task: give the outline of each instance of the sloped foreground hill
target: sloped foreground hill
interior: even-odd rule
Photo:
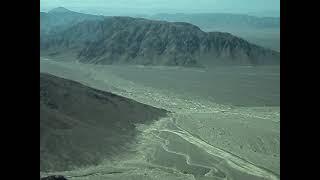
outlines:
[[[129,144],[133,141],[136,134],[135,123],[149,123],[167,115],[167,111],[139,103],[135,101],[106,92],[101,91],[90,88],[76,82],[64,79],[47,74],[40,73],[40,171],[55,171],[68,170],[79,167],[96,164],[105,158],[109,158],[122,152],[126,152]]]

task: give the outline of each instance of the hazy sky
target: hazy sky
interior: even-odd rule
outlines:
[[[177,12],[229,12],[233,13],[264,12],[274,12],[279,11],[280,7],[280,0],[40,0],[41,10],[47,10],[56,7],[61,6],[75,10],[95,10],[100,11],[104,9],[112,9],[115,11],[123,12],[130,11],[137,11],[138,8],[142,11],[135,13],[152,13],[152,9],[158,12],[164,11]]]

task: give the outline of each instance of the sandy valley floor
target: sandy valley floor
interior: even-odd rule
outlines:
[[[85,85],[102,90],[108,91],[156,107],[163,108],[171,112],[169,116],[158,121],[150,126],[136,125],[141,132],[137,138],[130,151],[125,155],[108,160],[98,166],[84,168],[67,172],[52,172],[52,174],[61,174],[72,179],[135,179],[139,180],[150,179],[168,180],[173,179],[194,179],[198,180],[217,179],[279,179],[280,173],[280,73],[279,67],[236,67],[209,69],[192,69],[168,67],[152,67],[133,66],[127,67],[94,65],[82,64],[74,62],[59,62],[42,58],[40,71],[80,82]]]

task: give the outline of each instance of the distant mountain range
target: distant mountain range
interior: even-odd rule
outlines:
[[[43,12],[40,12],[40,31],[41,35],[46,35],[52,33],[61,31],[66,29],[72,26],[85,20],[94,20],[103,19],[103,16],[99,16],[93,15],[74,12],[62,7],[57,8],[53,9],[47,13]]]
[[[228,33],[216,32],[205,32],[195,25],[183,22],[170,22],[127,17],[107,17],[91,15],[73,12],[63,8],[58,8],[46,13],[40,12],[41,20],[41,36],[40,40],[41,54],[44,56],[59,57],[63,56],[72,59],[76,59],[81,62],[85,63],[108,64],[131,64],[154,65],[187,66],[208,66],[225,64],[238,65],[254,65],[279,64],[280,60],[280,54],[275,51],[252,44],[243,39],[239,38]]]
[[[216,31],[233,33],[231,34],[245,39],[252,43],[256,44],[261,46],[270,48],[279,52],[280,50],[280,17],[260,17],[243,14],[217,13],[178,13],[174,14],[162,13],[163,14],[147,15],[138,15],[134,17],[141,17],[154,20],[162,20],[172,22],[187,22],[193,24],[197,26],[202,30],[206,32]]]
[[[258,29],[263,29],[280,28],[280,18],[276,17],[259,17],[241,14],[219,13],[205,13],[185,14],[181,13],[173,14],[160,13],[162,14],[157,14],[149,16],[143,16],[146,18],[156,20],[162,20],[172,22],[187,22],[195,25],[199,27],[204,30],[209,29],[213,30],[215,29],[219,30],[220,29],[227,29],[234,28],[249,29],[253,28]]]
[[[101,91],[87,87],[79,83],[47,74],[40,73],[40,171],[63,171],[99,163],[102,160],[118,154],[122,152],[126,152],[128,148],[128,143],[132,143],[137,132],[135,128],[136,123],[150,123],[158,118],[166,116],[167,111],[149,106],[108,92]]]

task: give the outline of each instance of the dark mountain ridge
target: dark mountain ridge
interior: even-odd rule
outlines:
[[[252,44],[242,39],[228,33],[218,32],[205,32],[195,25],[183,22],[170,22],[154,20],[149,20],[141,18],[121,17],[105,17],[101,19],[86,19],[58,32],[47,34],[41,38],[40,42],[42,55],[49,56],[59,56],[67,54],[81,62],[85,63],[108,64],[131,64],[154,65],[189,66],[207,66],[221,64],[248,65],[260,65],[279,64],[280,53]]]

